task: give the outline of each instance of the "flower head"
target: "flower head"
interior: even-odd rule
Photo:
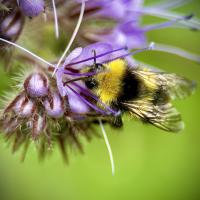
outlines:
[[[31,139],[39,143],[39,153],[44,156],[52,146],[52,142],[57,142],[60,147],[65,159],[67,159],[66,149],[66,145],[75,146],[82,152],[83,151],[79,136],[83,135],[86,139],[90,139],[94,132],[90,132],[93,126],[93,122],[84,117],[80,117],[69,105],[69,100],[68,96],[62,97],[58,91],[54,79],[50,78],[49,73],[44,70],[37,69],[37,68],[27,74],[23,74],[22,77],[26,79],[21,83],[17,85],[22,85],[17,91],[16,95],[11,95],[13,98],[6,98],[2,108],[3,108],[0,116],[0,123],[1,131],[3,131],[6,138],[11,140],[14,137],[18,141],[14,141],[13,146],[13,150],[14,152],[21,146],[29,142]],[[75,107],[80,107],[79,102]],[[74,99],[74,104],[76,101],[76,96]],[[40,152],[42,148],[44,151]]]
[[[116,48],[123,46],[127,46],[131,49],[138,48],[142,48],[146,46],[148,41],[147,42],[146,33],[153,30],[176,26],[179,27],[186,27],[190,29],[200,29],[200,25],[197,21],[192,19],[193,15],[189,13],[188,15],[174,14],[169,10],[175,7],[183,5],[179,2],[151,5],[153,6],[144,6],[142,0],[119,0],[113,1],[103,0],[104,1],[97,0],[94,1],[87,1],[85,10],[84,19],[76,41],[77,46],[86,46],[86,45],[98,42],[104,42],[109,43]],[[67,3],[61,8],[58,7],[59,13],[59,19],[63,27],[67,27],[67,32],[72,27],[77,18],[80,11],[79,0],[74,0],[69,3]],[[161,23],[156,24],[144,25],[141,24],[141,18],[145,15],[151,15],[168,20]]]
[[[107,106],[107,101],[103,101],[99,94],[94,92],[91,88],[96,84],[93,81],[94,77],[105,71],[104,65],[121,58],[133,68],[138,66],[132,63],[136,61],[131,57],[136,53],[146,50],[152,49],[152,45],[142,48],[147,44],[146,32],[160,28],[164,28],[178,23],[188,27],[188,22],[194,15],[178,16],[172,16],[168,17],[170,21],[159,24],[141,26],[140,21],[140,17],[145,14],[155,13],[162,15],[159,11],[165,11],[166,7],[157,9],[147,8],[142,5],[144,1],[138,0],[118,0],[114,1],[104,0],[91,0],[53,1],[56,36],[59,37],[58,26],[58,22],[62,24],[68,34],[73,27],[73,33],[63,54],[56,65],[45,60],[24,48],[14,43],[18,37],[23,24],[20,20],[24,20],[24,16],[33,17],[38,15],[44,11],[44,0],[37,0],[33,1],[23,0],[19,0],[19,7],[13,8],[13,1],[9,1],[12,8],[10,13],[8,12],[5,16],[0,15],[0,41],[19,48],[35,58],[45,63],[46,68],[42,66],[36,61],[30,62],[30,57],[23,56],[25,59],[19,60],[24,62],[28,60],[28,65],[35,63],[29,74],[23,76],[20,87],[15,96],[4,104],[0,118],[0,126],[6,138],[14,137],[13,152],[24,143],[29,143],[30,139],[40,144],[39,151],[43,156],[49,147],[50,149],[53,142],[57,142],[59,145],[65,158],[66,158],[66,144],[74,145],[82,151],[82,147],[79,137],[82,135],[88,139],[92,136],[91,130],[98,121],[104,133],[102,121],[113,125],[113,120],[117,121],[120,127],[122,110],[111,104]],[[65,58],[74,40],[77,34],[76,46],[82,46],[72,50],[70,54]],[[165,52],[167,47],[162,46],[156,46],[161,47]],[[131,52],[133,48],[138,48],[139,50]],[[74,31],[74,25],[76,20],[78,21]],[[189,27],[193,27],[194,23],[191,23]],[[80,31],[78,32],[80,25],[82,25]],[[172,50],[168,47],[168,51]]]

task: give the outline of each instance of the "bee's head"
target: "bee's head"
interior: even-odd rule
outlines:
[[[95,63],[95,64],[91,66],[88,70],[88,72],[94,72],[94,74],[93,76],[90,76],[86,78],[84,82],[85,82],[86,87],[89,89],[94,89],[98,87],[98,83],[97,76],[95,74],[98,74],[104,71],[105,70],[105,66],[103,64],[99,63]]]
[[[109,104],[114,101],[116,101],[119,95],[122,90],[123,82],[123,80],[126,74],[127,65],[125,61],[121,59],[120,59],[110,62],[106,63],[102,65],[103,64],[97,64],[92,65],[88,71],[89,72],[93,73],[94,71],[94,75],[88,77],[84,80],[85,82],[86,87],[94,92],[100,99],[103,103]]]

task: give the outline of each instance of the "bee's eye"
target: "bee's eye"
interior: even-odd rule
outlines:
[[[94,67],[92,67],[94,71],[98,72],[102,72],[105,68],[103,64],[97,63],[94,65],[92,66]]]
[[[95,65],[96,70],[98,70],[98,71],[103,69],[104,67],[102,64],[98,63]]]
[[[88,89],[93,89],[97,87],[98,85],[97,81],[93,78],[90,78],[85,81],[85,85],[86,85]]]

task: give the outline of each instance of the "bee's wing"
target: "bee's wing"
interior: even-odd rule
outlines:
[[[150,123],[166,131],[174,132],[178,132],[184,128],[184,124],[181,119],[180,113],[169,103],[164,104],[154,105],[151,100],[136,100],[134,101],[124,102],[123,104],[129,112],[131,115],[143,120],[145,122]]]
[[[193,81],[188,80],[180,76],[178,76],[175,74],[171,74],[163,72],[156,72],[150,71],[143,69],[137,69],[139,70],[134,70],[133,73],[137,75],[145,84],[146,86],[155,91],[156,90],[161,90],[167,94],[171,99],[179,98],[180,99],[184,98],[192,94],[196,86],[196,83]]]

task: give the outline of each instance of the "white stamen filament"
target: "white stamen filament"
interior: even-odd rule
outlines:
[[[200,56],[189,52],[180,48],[175,47],[173,46],[162,44],[155,43],[157,44],[154,46],[154,50],[157,51],[161,51],[166,52],[168,53],[177,55],[193,61],[195,61],[199,63],[200,63]]]
[[[171,19],[176,19],[180,18],[180,14],[174,13],[176,12],[172,12],[162,9],[153,8],[149,7],[145,7],[147,8],[143,8],[140,10],[136,10],[134,11],[142,14],[144,14],[149,15],[161,18],[168,19],[173,20]],[[183,21],[179,21],[179,24],[181,24],[185,26],[190,28],[199,30],[200,28],[200,23],[199,21],[194,19],[189,19],[191,20],[186,21],[188,20]]]
[[[175,0],[172,0],[168,1],[166,3],[166,1],[156,4],[155,3],[151,6],[149,6],[149,7],[161,9],[168,9],[172,8],[173,9],[177,7],[184,6],[182,5],[187,4],[191,2],[192,1],[194,0],[177,0],[173,1]]]
[[[59,32],[58,19],[56,7],[55,2],[55,0],[52,0],[53,9],[54,15],[55,26],[55,30],[56,38],[59,38]]]
[[[99,124],[101,128],[104,139],[108,150],[110,160],[111,164],[112,174],[113,176],[115,172],[115,167],[112,151],[111,146],[110,146],[108,138],[106,132],[102,123],[101,119],[99,119]]]
[[[6,40],[2,38],[0,38],[0,41],[2,41],[11,45],[20,49],[33,57],[46,64],[49,66],[55,67],[55,66],[44,59],[35,54],[23,47],[17,44],[10,41]]]
[[[53,77],[55,73],[59,67],[59,66],[67,53],[69,50],[79,30],[80,26],[82,22],[85,9],[85,0],[82,0],[81,10],[80,13],[78,21],[73,33],[71,38],[63,54],[59,60],[52,75],[52,77]]]

